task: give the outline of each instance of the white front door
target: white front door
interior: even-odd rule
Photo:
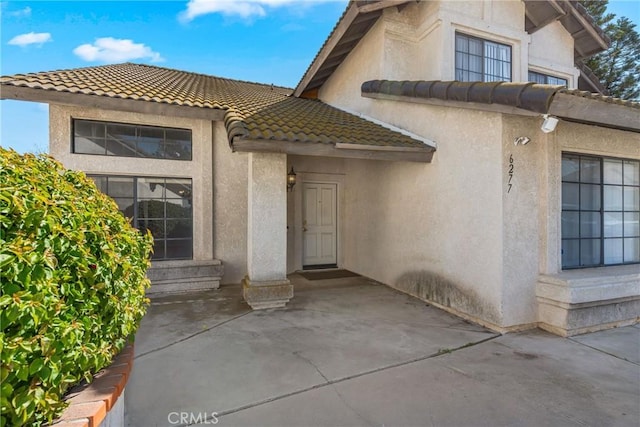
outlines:
[[[303,266],[337,265],[337,183],[303,183]]]

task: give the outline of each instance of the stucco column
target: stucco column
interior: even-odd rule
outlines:
[[[248,211],[247,260],[248,272],[243,281],[243,297],[253,309],[261,309],[283,307],[293,295],[293,288],[286,276],[287,237],[286,224],[287,206],[286,181],[286,154],[250,153],[248,161]]]

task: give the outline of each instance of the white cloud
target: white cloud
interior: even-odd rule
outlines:
[[[190,0],[187,4],[187,9],[179,14],[178,18],[182,22],[189,22],[199,16],[214,13],[219,13],[230,16],[235,15],[240,17],[246,19],[256,16],[261,17],[266,15],[266,9],[273,8],[295,3],[297,0]]]
[[[49,33],[36,33],[32,32],[30,33],[22,34],[14,37],[7,43],[10,45],[15,45],[23,47],[34,44],[37,45],[41,45],[46,42],[52,41],[51,34]]]
[[[84,44],[77,47],[73,50],[74,54],[87,61],[116,62],[124,62],[136,59],[149,59],[153,62],[160,62],[164,60],[159,53],[153,51],[150,47],[146,46],[142,43],[135,43],[131,40],[125,39],[115,39],[111,37],[97,38],[93,44]]]

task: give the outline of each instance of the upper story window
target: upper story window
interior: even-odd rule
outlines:
[[[462,34],[456,33],[455,44],[455,51],[456,55],[455,62],[455,79],[459,81],[481,81],[485,82],[502,81],[511,81],[511,69],[512,63],[511,46],[498,43]]]
[[[562,269],[636,263],[640,263],[640,161],[572,154],[562,154]]]
[[[528,81],[541,84],[557,85],[561,85],[567,87],[568,83],[566,79],[560,78],[545,74],[532,71],[528,71]]]
[[[73,119],[73,137],[72,152],[80,154],[91,154],[112,156],[135,157],[180,160],[192,160],[192,130],[139,125]]]

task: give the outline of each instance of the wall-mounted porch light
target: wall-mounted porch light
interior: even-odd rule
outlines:
[[[295,186],[296,182],[296,174],[294,171],[293,166],[292,166],[290,171],[287,175],[287,191],[293,191],[293,187]]]

